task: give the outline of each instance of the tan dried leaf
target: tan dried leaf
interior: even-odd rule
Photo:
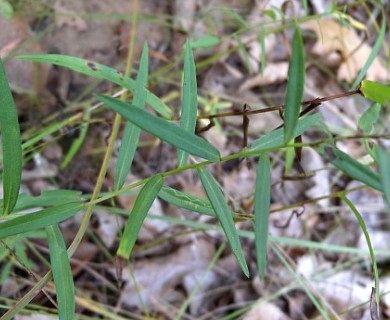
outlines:
[[[318,39],[312,50],[313,53],[324,59],[329,55],[337,52],[341,54],[343,62],[340,64],[337,75],[340,80],[344,80],[348,82],[352,82],[367,60],[372,50],[371,46],[362,40],[354,29],[345,27],[333,19],[324,19],[317,21],[310,21],[303,24],[301,28],[313,31],[317,34]],[[389,73],[384,64],[379,57],[376,57],[373,63],[367,73],[367,78],[373,80],[384,80],[389,79]]]
[[[248,79],[240,86],[239,91],[243,91],[248,90],[255,87],[268,85],[278,83],[287,80],[288,68],[288,62],[280,62],[276,63],[271,63],[267,64],[264,70],[263,74],[259,74],[255,76]]]
[[[78,16],[76,12],[68,9],[60,4],[58,3],[54,6],[55,12],[55,22],[56,26],[60,28],[64,26],[74,27],[75,28],[80,31],[84,31],[87,30],[88,26],[85,20]]]

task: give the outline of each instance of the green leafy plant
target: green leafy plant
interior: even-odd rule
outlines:
[[[0,62],[0,127],[2,140],[4,197],[2,202],[3,216],[0,226],[0,240],[45,228],[50,253],[51,271],[41,278],[25,296],[2,317],[9,320],[30,302],[35,292],[41,288],[53,277],[57,290],[58,313],[61,319],[75,319],[74,285],[69,261],[86,232],[95,205],[114,198],[124,192],[141,187],[120,240],[116,256],[127,261],[130,257],[143,222],[147,216],[154,200],[158,197],[175,206],[217,218],[223,233],[244,274],[249,278],[250,272],[240,240],[240,236],[254,237],[259,275],[262,280],[266,276],[267,252],[269,246],[281,256],[273,244],[287,240],[268,238],[268,229],[271,195],[272,152],[284,150],[298,154],[301,147],[312,147],[344,174],[361,182],[366,186],[383,192],[389,206],[390,196],[390,159],[387,151],[377,144],[373,148],[367,143],[379,172],[356,160],[336,147],[334,137],[328,137],[314,143],[305,144],[295,140],[309,130],[316,128],[327,134],[326,125],[319,113],[309,114],[326,101],[359,94],[376,103],[361,117],[360,126],[366,139],[371,132],[372,124],[377,120],[380,106],[386,105],[390,99],[390,90],[388,86],[376,82],[363,80],[358,89],[334,96],[302,101],[304,85],[305,57],[301,31],[298,23],[295,27],[285,102],[282,106],[242,112],[243,117],[258,113],[282,110],[284,123],[256,140],[249,146],[237,153],[222,157],[219,150],[195,133],[196,122],[198,118],[196,68],[192,48],[215,44],[214,38],[208,38],[199,43],[186,42],[184,50],[184,63],[181,93],[182,106],[179,126],[172,122],[172,111],[165,103],[145,87],[148,82],[148,46],[144,46],[136,80],[132,80],[128,74],[123,75],[104,65],[74,57],[61,55],[21,55],[19,59],[52,64],[64,67],[88,76],[106,80],[125,88],[133,95],[132,102],[127,102],[126,94],[119,99],[104,94],[94,94],[96,99],[117,114],[96,186],[90,198],[82,197],[79,192],[68,190],[49,191],[38,197],[19,195],[22,160],[22,150],[32,146],[57,127],[42,132],[22,145],[16,111],[3,66]],[[209,169],[214,164],[229,160],[252,157],[258,158],[254,196],[254,214],[246,215],[244,219],[254,219],[254,232],[249,234],[236,228],[235,221],[244,218],[231,209],[221,188]],[[169,171],[157,173],[145,179],[130,185],[125,184],[139,141],[142,129],[178,150],[177,167]],[[165,178],[189,170],[195,170],[208,198],[200,198],[164,185]],[[122,116],[126,121],[115,171],[114,190],[104,194],[100,192],[102,182],[107,170],[121,122]],[[369,249],[377,291],[376,301],[379,306],[379,287],[378,274],[374,252],[364,221],[356,208],[346,196],[347,190],[335,195],[344,201],[355,214],[364,233]],[[58,224],[85,209],[83,221],[72,243],[67,250]],[[34,213],[24,214],[19,211],[24,209],[42,207]],[[224,113],[204,117],[210,119],[237,114]],[[178,222],[201,228],[211,227],[191,222]],[[146,109],[145,105],[151,106],[158,115],[154,115]],[[321,304],[312,296],[316,306]],[[189,162],[190,154],[195,161]]]

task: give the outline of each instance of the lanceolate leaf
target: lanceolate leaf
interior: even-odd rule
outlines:
[[[380,30],[377,38],[369,56],[363,67],[361,69],[354,82],[350,88],[355,89],[364,77],[377,56],[380,49],[384,40],[386,32],[386,19],[384,11],[382,7],[382,21]]]
[[[77,138],[73,139],[72,143],[68,151],[61,162],[60,169],[62,169],[66,168],[79,151],[82,145],[85,140],[89,127],[90,120],[91,116],[91,112],[85,112],[82,118],[83,120],[83,125],[81,126],[79,134]]]
[[[118,155],[118,159],[114,177],[115,187],[116,189],[120,189],[124,184],[132,163],[139,140],[140,132],[140,128],[130,122],[127,122],[124,131]],[[134,106],[140,108],[144,108],[147,94],[146,90],[144,86],[147,84],[148,78],[148,48],[145,43],[141,58],[136,83],[136,85],[133,102]]]
[[[378,121],[380,113],[381,107],[382,106],[378,103],[374,103],[371,107],[366,110],[360,118],[358,123],[360,128],[364,134],[368,134],[371,133],[375,123]]]
[[[388,209],[389,215],[390,213],[390,157],[387,151],[380,147],[376,146],[375,147],[376,159],[378,164],[380,176],[380,180],[382,185],[382,189],[384,193]]]
[[[203,139],[195,135],[189,133],[174,124],[152,115],[146,111],[139,108],[135,108],[131,105],[123,102],[117,99],[102,95],[96,93],[95,97],[115,111],[121,114],[124,118],[151,134],[172,145],[189,153],[203,158],[207,160],[215,162],[220,160],[220,155],[218,150]]]
[[[182,208],[196,212],[212,216],[216,216],[214,210],[209,200],[196,197],[166,186],[163,186],[158,195],[158,197],[171,204],[177,207]]]
[[[380,299],[379,276],[376,258],[375,257],[375,253],[373,248],[368,230],[364,220],[362,216],[357,209],[353,203],[344,195],[342,195],[341,198],[349,207],[351,210],[355,215],[359,223],[362,230],[369,250],[371,261],[374,277],[375,286],[376,292],[375,299],[376,297],[377,306],[379,306]]]
[[[287,91],[284,106],[285,104],[284,119],[285,124],[284,127],[284,142],[287,143],[293,138],[294,131],[297,124],[301,107],[301,103],[303,94],[305,73],[305,59],[303,42],[300,28],[297,26],[295,30],[293,41],[291,59],[289,67],[288,76]]]
[[[135,243],[144,220],[148,213],[163,184],[163,179],[162,175],[156,175],[149,179],[145,184],[138,195],[133,208],[130,214],[123,234],[120,243],[117,254],[125,259],[128,259],[130,255]]]
[[[66,249],[65,243],[58,225],[55,224],[46,228],[46,232],[49,246],[51,267],[52,269],[54,281],[56,288],[57,301],[58,307],[59,319],[64,320],[71,320],[75,319],[75,294],[73,277],[68,256]]]
[[[50,63],[67,68],[94,78],[103,79],[117,84],[125,88],[134,93],[136,86],[135,82],[133,79],[124,76],[115,70],[103,65],[90,61],[66,55],[47,54],[45,55],[28,55],[18,56],[18,59],[35,61],[37,62]],[[165,118],[170,118],[171,114],[170,110],[159,98],[149,91],[147,91],[147,95],[146,102]]]
[[[0,223],[0,239],[14,235],[39,229],[44,228],[50,225],[61,222],[69,218],[74,215],[78,212],[83,208],[83,204],[77,203],[70,203],[46,209],[36,212],[27,214],[10,219]]]
[[[382,84],[382,83],[375,82],[373,81],[365,80],[361,82],[360,91],[364,97],[368,99],[378,103],[381,105],[389,105],[390,103],[390,86]]]
[[[283,128],[279,128],[268,133],[253,142],[251,149],[256,150],[263,150],[280,146],[283,146],[284,142],[283,135]],[[317,114],[309,115],[299,119],[296,127],[292,136],[292,138],[296,138],[296,137],[301,135],[310,128],[314,126],[324,126],[324,122],[320,113],[315,113]]]
[[[271,167],[269,158],[267,154],[262,154],[259,159],[256,176],[255,193],[255,202],[254,206],[255,220],[255,241],[257,260],[259,275],[262,280],[265,276],[267,257],[268,233],[269,214],[271,193]]]
[[[15,212],[27,209],[39,207],[48,207],[61,205],[73,202],[77,202],[80,203],[84,200],[81,195],[80,191],[60,189],[55,190],[46,190],[42,191],[41,195],[35,197],[25,194],[20,194],[17,202],[14,208]],[[0,206],[2,203],[0,200]]]
[[[196,70],[195,63],[190,43],[191,42],[187,41],[185,47],[184,67],[182,85],[182,109],[180,123],[180,127],[184,130],[194,135],[196,125],[197,111],[197,89]],[[182,166],[186,164],[188,159],[188,153],[182,150],[178,150],[178,166]]]
[[[2,61],[0,57],[0,129],[2,145],[3,161],[2,165],[3,173],[3,189],[4,196],[3,211],[3,215],[9,214],[13,209],[16,203],[18,196],[21,182],[22,160],[22,153],[20,133],[18,117]]]
[[[379,175],[373,171],[367,166],[360,163],[345,153],[338,149],[334,146],[329,144],[322,147],[320,151],[332,164],[340,170],[345,173],[352,178],[356,180],[360,181],[377,190],[382,191],[382,186]]]
[[[199,168],[198,171],[203,187],[207,195],[226,236],[233,253],[236,257],[239,264],[244,274],[249,278],[249,270],[243,252],[233,218],[231,214],[229,214],[231,211],[228,206],[225,200],[221,190],[218,184],[213,177],[207,170],[203,168]]]

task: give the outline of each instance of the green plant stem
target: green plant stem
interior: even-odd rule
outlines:
[[[121,123],[121,116],[117,113],[116,113],[111,133],[105,154],[90,202],[87,204],[85,213],[81,222],[80,226],[74,239],[68,249],[69,258],[73,255],[85,234],[86,231],[95,206],[94,200],[98,199],[107,171]],[[50,270],[45,276],[41,278],[25,296],[21,299],[9,310],[0,318],[6,320],[11,319],[34,298],[35,294],[41,290],[52,278],[52,273]],[[134,50],[138,11],[138,0],[134,1],[132,24],[132,31],[129,42],[129,51],[127,59],[127,63],[125,72],[125,76],[130,76]],[[126,92],[124,92],[121,97],[122,101],[126,99]]]
[[[3,315],[0,319],[10,320],[18,311],[24,307],[33,299],[37,292],[41,290],[51,279],[51,270],[46,275],[33,286],[27,294],[23,297],[9,310]],[[363,138],[382,139],[390,139],[390,135],[354,135],[354,136],[331,138],[323,139],[322,140],[309,143],[305,143],[293,144],[297,147],[315,147],[322,143],[326,142],[339,141],[345,139],[359,139]],[[92,199],[87,203],[93,207],[97,204],[111,199],[122,193],[126,192],[142,185],[150,178],[147,178],[126,186],[119,190],[114,191],[109,194],[93,200]],[[234,159],[259,155],[260,153],[267,152],[271,152],[280,149],[284,147],[280,146],[262,150],[250,150],[244,149],[238,153],[229,155],[225,157],[221,158],[221,162]],[[188,170],[206,166],[211,164],[210,160],[188,165],[168,171],[162,174],[164,177],[176,174]],[[354,189],[348,190],[344,193],[355,191],[355,188]],[[332,198],[336,196],[327,196],[323,198]],[[288,207],[278,208],[281,210],[292,206],[286,206]],[[298,205],[307,203],[306,200]],[[365,188],[362,186],[356,188],[357,189]],[[322,199],[322,197],[317,199]]]
[[[344,192],[342,192],[339,197],[342,201],[346,203],[351,210],[355,215],[359,223],[365,237],[366,242],[369,250],[371,261],[374,278],[376,292],[375,295],[376,305],[377,303],[376,310],[378,315],[379,313],[380,298],[379,279],[379,274],[375,254],[370,238],[365,222],[359,211],[358,211],[356,207],[346,196]]]
[[[115,145],[115,142],[120,128],[122,116],[116,113],[110,137],[109,138],[108,144],[94,190],[90,202],[87,204],[86,211],[82,220],[78,231],[74,239],[68,249],[68,254],[70,258],[73,255],[81,241],[88,227],[95,205],[93,201],[97,199],[100,193],[109,165]],[[131,34],[129,40],[129,50],[127,58],[127,62],[125,72],[126,77],[130,75],[132,67],[135,43],[137,26],[138,6],[138,0],[134,0],[133,5],[132,25]],[[122,101],[126,100],[127,92],[123,92],[121,96]]]

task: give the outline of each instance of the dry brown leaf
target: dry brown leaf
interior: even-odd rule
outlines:
[[[371,46],[362,40],[354,29],[344,27],[333,19],[323,19],[318,21],[310,21],[301,25],[303,29],[314,31],[317,35],[318,39],[312,50],[313,53],[325,59],[329,55],[337,52],[341,53],[343,60],[339,67],[337,76],[340,80],[344,80],[348,82],[352,82],[367,60],[372,50]],[[385,66],[382,62],[379,57],[376,57],[373,62],[367,73],[367,78],[372,80],[381,81],[389,79],[389,73]]]
[[[56,3],[54,7],[55,11],[55,22],[56,26],[60,28],[64,26],[74,27],[75,28],[79,31],[83,31],[87,30],[88,26],[85,20],[78,16],[76,12],[72,10],[67,9],[67,8],[59,3]]]
[[[288,68],[288,62],[281,62],[277,63],[268,63],[264,69],[263,74],[259,74],[246,80],[240,87],[239,90],[241,92],[256,87],[264,86],[277,83],[283,81],[287,80]]]
[[[190,33],[191,30],[194,22],[194,18],[196,13],[197,0],[189,0],[185,1],[177,0],[174,3],[174,25],[183,29]]]
[[[28,23],[18,18],[7,20],[0,17],[0,30],[7,32],[0,32],[0,55],[2,58],[16,50],[18,54],[27,53],[31,54],[44,52],[43,51],[40,44],[31,41],[31,34]],[[7,76],[13,90],[20,93],[36,94],[36,83],[34,83],[36,77],[37,67],[40,76],[39,79],[39,86],[38,91],[42,92],[46,82],[49,66],[42,64],[35,66],[33,62],[17,60],[12,58],[5,61],[5,67],[7,74]]]
[[[122,227],[122,220],[116,216],[105,211],[95,210],[95,216],[99,222],[96,231],[96,233],[100,238],[107,248],[111,248],[114,245],[116,236],[118,232],[118,229]]]
[[[205,270],[215,252],[214,245],[209,241],[202,239],[197,239],[188,246],[183,246],[177,251],[162,257],[145,259],[134,263],[134,277],[138,286],[136,288],[128,269],[123,270],[123,279],[126,283],[120,297],[119,304],[124,304],[128,306],[149,306],[153,305],[157,307],[163,302],[169,300],[177,286],[183,283],[184,277]],[[115,274],[114,268],[111,273]],[[140,290],[137,295],[136,290]]]

